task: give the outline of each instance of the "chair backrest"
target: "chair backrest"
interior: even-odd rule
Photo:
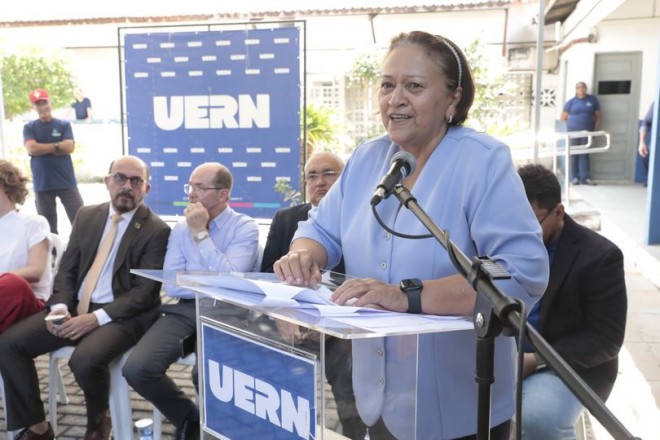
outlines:
[[[66,243],[62,239],[60,236],[54,233],[50,233],[51,251],[54,251],[54,258],[52,268],[52,274],[53,280],[57,273],[62,257],[66,247]]]

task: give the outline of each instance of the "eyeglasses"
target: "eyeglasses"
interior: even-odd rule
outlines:
[[[540,222],[538,223],[542,225],[545,220],[549,217],[549,215],[553,213],[557,205],[554,206],[548,210],[548,211],[544,216],[537,220]]]
[[[314,182],[318,180],[320,178],[334,178],[340,174],[340,172],[334,171],[325,171],[321,173],[310,173],[306,176],[304,180],[308,182]]]
[[[205,193],[210,190],[220,190],[225,189],[227,188],[217,187],[205,187],[201,185],[185,184],[184,185],[183,189],[185,194],[190,194],[194,192],[199,193]]]
[[[122,186],[129,180],[132,188],[139,188],[146,180],[139,176],[128,176],[122,173],[115,173],[108,176],[112,177],[115,183]]]

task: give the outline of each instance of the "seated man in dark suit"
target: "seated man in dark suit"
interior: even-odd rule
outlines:
[[[576,223],[563,209],[559,182],[552,172],[540,165],[528,165],[519,169],[528,199],[541,225],[550,263],[550,275],[548,287],[542,298],[531,311],[527,319],[594,391],[604,401],[608,398],[618,374],[618,354],[623,343],[626,320],[627,298],[622,253],[617,246],[597,233]],[[522,421],[522,438],[537,440],[575,437],[574,427],[583,406],[552,370],[530,348],[524,355]]]
[[[184,188],[190,202],[184,211],[184,218],[175,225],[170,236],[164,266],[165,271],[192,271],[247,272],[253,269],[258,257],[258,225],[251,217],[234,211],[229,205],[233,178],[228,168],[218,163],[205,163],[195,168]],[[123,368],[123,373],[130,385],[141,395],[153,403],[177,428],[176,440],[199,440],[199,413],[196,403],[187,396],[166,373],[169,366],[181,356],[180,343],[184,338],[194,338],[196,334],[196,308],[194,291],[165,284],[166,295],[179,300],[176,304],[161,305],[161,316],[134,349]],[[243,309],[223,304],[224,313],[243,316]]]
[[[63,256],[55,282],[53,294],[47,302],[47,309],[21,321],[0,336],[0,369],[5,386],[9,431],[26,427],[17,438],[24,440],[54,439],[54,432],[46,420],[34,358],[65,346],[76,346],[68,364],[84,394],[87,413],[86,440],[108,439],[111,427],[108,402],[110,386],[108,364],[133,346],[157,318],[160,299],[160,283],[130,274],[130,269],[161,269],[163,264],[170,228],[142,202],[150,190],[148,166],[135,156],[124,156],[111,163],[109,175],[104,178],[111,202],[81,208],[74,221],[67,248]],[[62,322],[44,319],[59,318]]]
[[[280,209],[275,214],[272,220],[263,254],[261,272],[273,272],[273,264],[282,256],[288,253],[290,244],[299,222],[307,220],[309,211],[318,204],[339,177],[344,167],[344,162],[337,154],[325,152],[321,152],[312,155],[307,161],[304,168],[306,191],[306,196],[309,202],[287,208]],[[344,273],[343,261],[333,271]]]
[[[306,193],[310,202],[277,211],[272,221],[264,250],[261,271],[266,272],[273,272],[273,264],[280,258],[288,253],[290,243],[300,222],[307,220],[309,211],[318,204],[338,178],[344,167],[344,161],[336,154],[323,152],[312,155],[305,164],[305,173]],[[350,342],[329,337],[326,341],[326,378],[331,385],[342,427],[342,435],[352,439],[364,439],[367,429],[357,413],[352,385],[350,358],[351,351]],[[277,325],[282,334],[287,334],[292,341],[303,345],[307,344],[318,345],[316,341],[306,341],[298,326],[288,324],[278,320]],[[341,274],[345,272],[343,260],[332,270]]]

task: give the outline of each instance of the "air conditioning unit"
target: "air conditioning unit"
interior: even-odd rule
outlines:
[[[507,65],[510,71],[534,71],[536,68],[536,47],[526,46],[521,47],[510,47],[507,51]],[[553,50],[543,52],[542,70],[546,71],[554,69],[557,65],[558,59],[558,51]]]

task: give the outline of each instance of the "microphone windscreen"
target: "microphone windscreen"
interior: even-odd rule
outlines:
[[[391,160],[391,164],[395,163],[399,160],[403,160],[408,165],[406,168],[405,176],[412,174],[416,168],[416,160],[414,156],[410,153],[402,150],[398,152],[393,156]]]

